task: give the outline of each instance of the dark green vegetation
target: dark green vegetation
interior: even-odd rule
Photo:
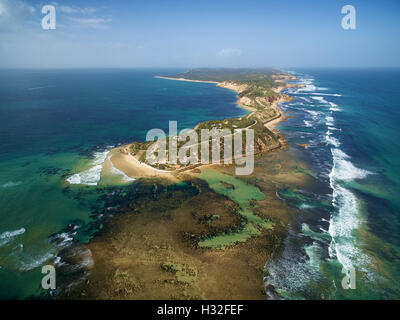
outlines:
[[[238,81],[250,83],[258,81],[262,81],[269,82],[272,86],[274,83],[271,76],[280,72],[271,68],[262,68],[258,69],[244,68],[203,68],[199,69],[193,69],[186,72],[172,75],[168,75],[168,77],[179,78],[183,78],[192,80],[207,81],[214,81],[218,82],[227,81]]]
[[[222,68],[218,69],[208,68],[206,69],[195,69],[187,71],[188,72],[167,76],[169,77],[178,79],[182,78],[190,80],[223,82],[231,82],[240,85],[244,85],[248,86],[245,90],[239,93],[239,98],[243,97],[247,97],[254,101],[257,97],[266,98],[271,103],[275,100],[277,93],[270,89],[276,88],[283,84],[276,80],[288,77],[288,75],[277,70],[270,68],[251,69],[249,68]],[[253,107],[257,107],[260,104],[256,103]]]

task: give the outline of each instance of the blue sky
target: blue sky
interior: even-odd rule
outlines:
[[[105,0],[0,0],[0,68],[27,67],[41,68],[46,67],[201,67],[258,67],[262,66],[283,67],[329,67],[400,66],[400,1],[396,0],[301,0],[228,0],[143,0],[139,1]],[[41,8],[49,3],[55,6],[57,15],[57,30],[43,30],[41,26]],[[341,8],[348,3],[356,8],[357,30],[344,30],[341,26]]]

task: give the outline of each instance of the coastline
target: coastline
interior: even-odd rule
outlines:
[[[215,81],[207,81],[197,80],[193,80],[182,78],[175,78],[163,76],[156,76],[153,78],[164,79],[170,80],[183,81],[190,82],[207,83],[212,83],[216,84],[219,82]]]
[[[206,83],[210,83],[214,84],[218,87],[235,91],[238,95],[246,89],[245,85],[236,84],[232,82],[228,81],[219,81],[221,82],[215,81],[194,80],[183,78],[177,78],[161,76],[155,76],[155,78],[162,79],[177,81],[189,82]],[[237,96],[236,104],[244,110],[252,112],[256,111],[256,109],[251,107],[246,104],[245,99],[241,98]],[[286,102],[286,100],[282,100],[273,103],[275,104],[270,107],[275,108],[282,114],[282,110],[279,108],[278,104],[282,102]],[[277,93],[281,93],[285,88],[285,86],[280,86],[274,91]],[[294,77],[291,81],[296,79]],[[245,115],[249,117],[249,114]]]
[[[129,177],[136,179],[143,177],[152,177],[173,179],[172,172],[165,170],[161,170],[150,166],[140,161],[131,155],[127,150],[126,146],[121,146],[111,150],[109,154],[110,160],[114,168],[121,171]]]
[[[241,181],[265,194],[265,199],[254,200],[255,215],[273,223],[273,228],[260,229],[260,233],[245,240],[223,248],[204,248],[197,245],[197,239],[210,237],[240,228],[243,221],[237,213],[238,203],[213,190],[211,181],[199,179],[199,170],[194,169],[189,172],[178,176],[183,186],[175,187],[175,183],[166,179],[148,178],[135,182],[127,192],[119,211],[108,220],[101,222],[104,226],[89,243],[85,245],[91,254],[94,263],[86,268],[87,276],[81,283],[63,292],[60,297],[67,299],[244,299],[267,300],[263,279],[267,274],[264,266],[271,258],[280,255],[288,227],[297,215],[295,210],[275,196],[278,189],[292,188],[305,188],[314,179],[308,175],[293,170],[293,168],[306,165],[298,161],[294,148],[293,149],[265,154],[257,158],[254,173],[248,177],[237,179],[232,166],[207,166],[218,175],[223,175],[234,181]]]
[[[110,159],[113,165],[117,170],[121,171],[129,177],[135,179],[143,177],[159,177],[171,180],[176,180],[175,173],[190,170],[194,165],[186,167],[176,170],[161,170],[153,167],[141,161],[129,153],[129,144],[115,148],[110,151],[111,158]],[[239,96],[243,91],[247,89],[247,86],[242,84],[237,84],[230,81],[212,81],[194,80],[183,78],[176,78],[160,76],[155,76],[155,78],[177,81],[207,83],[217,84],[216,86],[226,89],[235,91],[237,94],[237,99],[236,104],[241,108],[249,112],[244,117],[249,118],[257,112],[256,108],[249,106],[249,99],[245,96],[241,97]],[[280,103],[287,102],[293,98],[282,94],[278,99],[272,102],[269,106],[275,113],[277,115],[263,122],[263,125],[271,131],[278,139],[279,145],[278,149],[286,145],[286,141],[283,135],[276,129],[276,125],[285,119],[283,112],[279,106]],[[285,85],[277,87],[274,91],[275,93],[280,94],[285,87]],[[201,124],[199,123],[193,128],[196,129]],[[269,151],[277,150],[276,146]],[[194,166],[202,166],[203,165],[199,163]]]
[[[111,150],[116,158],[110,157],[113,166],[119,169],[133,170],[126,175],[145,175],[132,186],[136,200],[130,200],[129,191],[126,200],[129,204],[120,208],[124,214],[117,214],[107,221],[102,229],[86,246],[93,256],[94,264],[90,269],[86,283],[62,293],[62,297],[68,299],[188,299],[268,299],[267,292],[263,279],[266,275],[265,263],[281,252],[288,225],[296,215],[295,210],[291,208],[276,195],[277,189],[306,187],[313,178],[292,168],[307,166],[289,148],[284,151],[263,153],[257,158],[254,172],[248,177],[235,178],[233,165],[209,165],[170,172],[153,168],[131,156],[127,145]],[[253,200],[255,218],[268,220],[269,227],[263,228],[241,241],[221,248],[204,248],[198,245],[198,239],[209,239],[243,229],[244,218],[236,213],[241,204],[213,190],[212,182],[199,175],[205,169],[215,171],[217,176],[222,174],[263,193],[267,197]],[[276,124],[285,119],[278,104],[287,101],[283,96],[271,105],[278,113],[263,124],[279,136],[280,142],[285,140],[275,128]],[[178,182],[187,185],[181,191],[172,187]],[[230,89],[240,93],[240,89],[228,85]],[[231,189],[230,182],[225,184],[226,190]]]
[[[215,81],[211,81],[193,80],[182,78],[176,78],[160,76],[155,76],[155,78],[170,80],[189,82],[207,83],[211,83],[215,84],[219,87],[235,91],[237,94],[237,99],[236,104],[243,109],[251,112],[245,116],[247,117],[257,110],[246,104],[246,97],[240,99],[239,94],[241,93],[246,89],[245,85],[238,84],[228,81],[220,81],[222,82]],[[290,101],[286,98],[281,98],[278,100],[273,102],[270,107],[276,110],[279,115],[275,118],[269,120],[264,123],[265,126],[270,129],[276,126],[279,122],[284,121],[284,116],[283,111],[279,108],[279,104]],[[273,92],[280,93],[287,87],[292,87],[295,85],[287,84],[284,86],[278,86]],[[289,80],[292,81],[297,78],[293,77]],[[300,87],[300,85],[296,85],[294,86]]]

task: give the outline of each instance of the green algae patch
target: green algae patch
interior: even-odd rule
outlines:
[[[218,249],[222,249],[226,247],[237,243],[244,242],[251,237],[260,235],[261,232],[251,223],[246,223],[242,230],[234,233],[220,234],[213,237],[209,238],[199,241],[198,246],[204,248]]]
[[[201,173],[197,176],[201,179],[206,181],[211,189],[218,193],[226,196],[233,201],[240,205],[244,204],[248,204],[250,200],[261,200],[265,199],[265,194],[261,192],[258,188],[247,183],[232,176],[207,168],[201,170]]]
[[[225,196],[239,205],[238,213],[244,220],[241,229],[235,232],[223,233],[207,238],[203,239],[198,242],[198,247],[217,249],[222,249],[226,247],[237,243],[244,242],[251,237],[260,235],[262,229],[269,229],[273,228],[273,223],[270,221],[254,214],[252,210],[256,207],[252,205],[252,200],[265,200],[265,194],[261,192],[258,188],[232,176],[207,168],[201,170],[201,173],[197,176],[201,179],[206,181],[211,189],[217,193]]]

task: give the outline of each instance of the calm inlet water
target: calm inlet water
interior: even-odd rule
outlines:
[[[102,194],[101,165],[111,147],[121,143],[144,139],[149,129],[160,128],[168,132],[168,120],[177,120],[180,129],[192,127],[200,121],[240,116],[245,112],[235,105],[236,97],[234,92],[208,84],[173,81],[154,78],[155,75],[179,72],[183,70],[165,70],[127,71],[116,70],[28,71],[2,70],[0,74],[0,271],[0,298],[23,298],[40,294],[41,266],[50,261],[57,261],[57,252],[74,238],[87,242],[91,234],[87,226],[91,220],[91,213],[101,210],[103,203],[100,198]],[[71,232],[63,232],[68,225],[73,225]]]

